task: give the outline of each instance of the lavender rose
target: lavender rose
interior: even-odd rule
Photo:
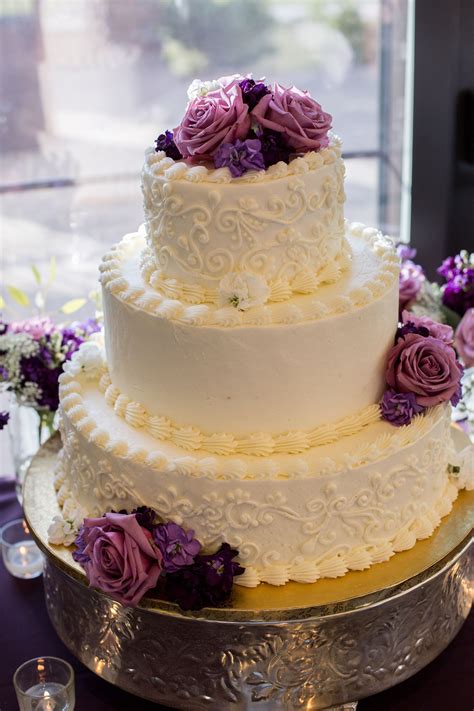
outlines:
[[[109,594],[124,605],[136,606],[146,591],[156,586],[162,567],[162,554],[154,544],[151,531],[139,525],[135,514],[106,513],[103,517],[85,519],[76,540],[77,550],[72,556],[84,567],[90,584]]]
[[[245,139],[249,131],[251,120],[249,116],[248,106],[243,99],[242,90],[236,80],[227,85],[210,92],[203,96],[199,96],[189,102],[185,115],[181,123],[173,132],[175,144],[184,158],[193,159],[210,160],[222,143],[233,143],[238,139]]]
[[[419,332],[423,329],[425,331],[420,334],[437,338],[450,345],[453,343],[453,330],[451,326],[434,321],[426,316],[418,316],[406,310],[402,312],[402,327],[401,331],[403,331],[403,327],[408,325],[413,329],[417,329],[410,332]],[[405,336],[405,333],[400,334]]]
[[[454,343],[456,348],[466,367],[474,367],[474,307],[467,310],[456,330]]]
[[[275,82],[273,93],[263,96],[252,111],[252,116],[263,128],[282,133],[287,143],[297,152],[305,152],[313,150],[318,150],[328,145],[329,141],[327,134],[331,126],[332,116],[322,110],[321,105],[312,98],[308,92],[299,90],[295,87],[285,88]]]
[[[386,373],[386,380],[389,386],[398,393],[414,393],[418,405],[429,407],[455,398],[459,390],[459,385],[463,367],[457,362],[454,349],[440,339],[408,332],[404,337],[400,338],[389,354]]]

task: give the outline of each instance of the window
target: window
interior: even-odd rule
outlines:
[[[406,199],[409,194],[409,168],[410,102],[406,100],[410,74],[410,0],[302,0],[298,2],[279,0],[106,0],[5,0],[0,8],[1,82],[1,134],[2,252],[4,281],[32,292],[31,262],[44,272],[53,254],[58,260],[58,276],[49,298],[51,308],[97,287],[97,262],[106,249],[143,220],[139,175],[145,149],[163,129],[175,126],[183,112],[188,84],[196,76],[208,78],[240,71],[305,87],[333,116],[334,130],[343,138],[346,161],[346,217],[407,236]]]

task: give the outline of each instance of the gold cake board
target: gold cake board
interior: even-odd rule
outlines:
[[[187,711],[199,709],[279,711],[285,709],[323,709],[368,696],[407,678],[431,661],[451,641],[466,618],[472,603],[472,557],[470,553],[474,523],[474,492],[461,492],[451,511],[430,538],[364,571],[353,571],[338,579],[322,579],[312,584],[289,583],[281,587],[263,584],[251,589],[235,585],[232,598],[226,606],[187,613],[160,597],[145,597],[138,608],[126,608],[99,591],[89,588],[82,568],[72,558],[71,549],[49,545],[46,532],[53,516],[60,512],[52,480],[61,439],[56,435],[43,446],[32,462],[24,484],[24,513],[31,531],[46,557],[44,581],[48,610],[55,629],[66,644],[90,669],[129,692]],[[462,445],[464,436],[455,432]]]

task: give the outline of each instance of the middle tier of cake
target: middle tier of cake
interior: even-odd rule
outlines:
[[[392,244],[375,230],[356,223],[345,230],[352,257],[350,265],[334,284],[322,285],[315,293],[294,295],[283,301],[272,301],[246,311],[210,303],[192,304],[165,294],[153,286],[143,232],[129,235],[105,256],[101,267],[104,303],[106,353],[115,403],[120,395],[117,409],[127,420],[161,426],[168,432],[180,432],[189,449],[200,449],[204,440],[222,441],[222,451],[226,453],[228,440],[239,441],[257,436],[254,452],[264,455],[279,450],[300,451],[320,440],[320,430],[342,421],[342,430],[347,431],[347,419],[370,421],[375,407],[383,392],[387,354],[393,343],[398,311],[398,259]]]

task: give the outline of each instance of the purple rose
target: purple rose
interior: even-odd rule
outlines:
[[[420,413],[424,410],[423,406],[417,404],[414,393],[397,393],[393,390],[387,390],[384,394],[380,406],[382,418],[387,421],[396,426],[408,425],[416,414]]]
[[[76,543],[78,547],[74,557],[84,568],[90,584],[109,594],[124,605],[136,606],[146,591],[156,586],[162,567],[162,555],[159,549],[154,545],[152,533],[138,523],[136,514],[107,513],[103,517],[95,519],[85,519]]]
[[[399,276],[399,307],[401,311],[410,305],[410,303],[414,301],[420,290],[425,277],[422,267],[409,260],[402,263]]]
[[[214,156],[214,163],[216,167],[228,167],[233,177],[238,177],[250,170],[265,170],[265,165],[261,151],[261,142],[257,139],[248,139],[244,141],[237,139],[234,144],[224,143],[219,147]]]
[[[401,337],[389,353],[386,374],[386,380],[389,386],[398,393],[414,393],[418,405],[429,407],[450,400],[457,393],[462,372],[462,366],[457,362],[454,348],[437,338],[410,333],[403,338]]]
[[[474,367],[474,306],[465,313],[456,330],[454,343],[456,348],[466,367]]]
[[[195,558],[199,553],[201,549],[201,545],[199,541],[195,539],[193,530],[186,531],[176,523],[169,522],[165,524],[159,524],[153,531],[154,540],[163,557],[163,570],[167,573],[175,572],[183,567],[193,564]]]
[[[401,319],[402,321],[402,327],[409,324],[420,332],[420,330],[425,330],[420,335],[428,335],[441,340],[450,345],[453,343],[453,330],[451,326],[434,321],[426,316],[417,316],[408,311],[403,311]]]
[[[287,143],[293,148],[294,152],[305,152],[313,150],[318,150],[328,145],[329,141],[327,134],[331,126],[332,116],[322,110],[321,105],[312,98],[309,93],[293,87],[287,89],[276,83],[272,94],[265,95],[252,111],[252,116],[263,128],[282,133]]]
[[[247,136],[251,122],[248,111],[249,107],[243,100],[242,90],[236,81],[226,86],[198,97],[189,102],[184,118],[178,127],[174,129],[174,141],[178,149],[184,158],[191,159],[210,160],[222,143],[234,143],[236,139],[243,139]]]

